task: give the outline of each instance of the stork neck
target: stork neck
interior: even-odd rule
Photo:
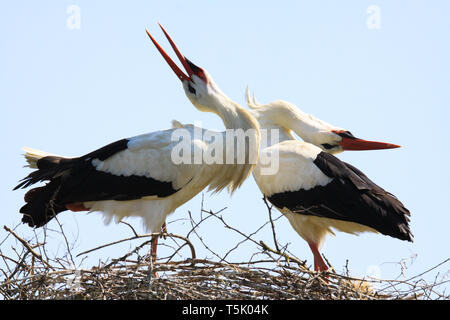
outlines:
[[[287,140],[292,140],[296,138],[292,134],[291,130],[306,142],[313,142],[321,132],[330,131],[332,126],[304,112],[285,103],[281,105],[276,104],[266,108],[262,108],[254,110],[254,113],[260,124],[261,128],[265,128],[269,129],[278,127],[280,130],[279,135],[280,141]]]
[[[271,110],[264,110],[267,112],[261,112],[263,110],[250,110],[251,114],[258,120],[260,128],[261,134],[261,148],[268,147],[283,141],[290,140],[295,140],[295,138],[292,134],[291,130],[287,127],[279,124],[279,123],[273,115],[268,115],[267,111]]]
[[[259,125],[256,119],[247,110],[243,108],[223,94],[214,94],[212,101],[209,105],[211,111],[219,115],[227,129],[231,129],[235,133],[238,139],[240,135],[238,129],[243,130],[245,149],[244,153],[240,152],[238,145],[235,145],[235,138],[231,144],[226,140],[224,146],[223,154],[224,158],[224,163],[233,164],[226,166],[221,166],[221,170],[215,176],[210,185],[210,189],[220,190],[228,184],[229,191],[232,193],[241,185],[250,174],[257,162],[259,157],[260,135]],[[228,130],[224,134],[225,139],[228,139]],[[228,183],[223,183],[226,181],[232,181]],[[229,157],[230,153],[233,158]]]
[[[317,145],[324,142],[322,141],[327,141],[328,137],[332,130],[341,129],[332,125],[300,110],[295,109],[292,116],[289,120],[287,125],[291,129],[300,137],[306,142],[309,142]]]
[[[217,94],[215,98],[215,111],[223,121],[225,128],[230,129],[242,129],[245,131],[249,129],[255,129],[259,132],[259,125],[255,118],[250,114],[250,112],[239,105],[223,94]]]

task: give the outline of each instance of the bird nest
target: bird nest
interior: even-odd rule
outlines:
[[[161,300],[200,299],[247,299],[318,299],[322,300],[351,299],[448,299],[450,296],[438,291],[447,281],[445,276],[440,278],[436,276],[431,283],[424,280],[423,276],[446,264],[450,258],[414,277],[404,280],[359,279],[349,276],[348,270],[340,274],[331,269],[325,273],[318,273],[308,268],[305,261],[299,259],[277,243],[271,208],[268,204],[269,221],[252,233],[247,234],[232,226],[226,221],[220,211],[216,212],[201,210],[206,215],[196,222],[189,211],[192,228],[185,236],[168,233],[139,235],[129,224],[134,236],[100,246],[80,254],[85,256],[104,248],[133,240],[140,242],[124,255],[88,268],[74,267],[75,263],[68,241],[61,227],[61,234],[67,245],[64,253],[50,258],[46,251],[45,239],[38,240],[36,236],[31,240],[24,239],[13,230],[5,226],[6,236],[14,240],[13,254],[8,255],[1,251],[0,278],[0,298],[7,299],[155,299]],[[200,239],[199,226],[211,217],[231,232],[235,233],[243,239],[223,256],[214,252],[202,241],[199,242],[214,254],[214,259],[200,259],[196,257],[197,249],[192,240],[194,235]],[[154,235],[165,237],[163,242],[176,239],[177,246],[172,246],[173,253],[152,263],[147,255],[141,255],[140,251],[149,245]],[[236,247],[245,242],[249,242],[258,249],[247,262],[230,262],[227,257]],[[264,225],[272,228],[274,243],[273,248],[257,238]],[[178,255],[181,250],[188,252],[188,257]]]

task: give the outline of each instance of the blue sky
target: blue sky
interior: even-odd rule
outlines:
[[[149,29],[165,48],[170,48],[157,24],[159,20],[188,58],[208,70],[222,90],[235,101],[243,105],[246,85],[263,102],[282,99],[292,102],[303,110],[366,139],[384,141],[402,145],[401,149],[373,152],[348,152],[338,156],[359,168],[378,184],[398,197],[411,212],[411,228],[416,240],[413,244],[380,235],[364,234],[358,237],[341,233],[328,238],[322,251],[338,271],[348,262],[351,273],[363,276],[376,267],[382,278],[393,278],[400,273],[399,261],[416,257],[405,274],[412,276],[450,257],[448,228],[450,221],[449,119],[450,85],[449,3],[445,1],[214,1],[134,1],[128,2],[74,1],[9,1],[0,3],[0,95],[2,147],[2,179],[0,195],[3,204],[0,225],[16,226],[19,222],[24,191],[10,191],[29,171],[23,168],[22,145],[68,156],[81,155],[119,139],[170,127],[171,119],[191,123],[196,121],[209,128],[222,130],[223,126],[218,116],[198,112],[186,98],[179,82],[148,39],[144,28]],[[250,177],[231,199],[226,192],[216,195],[205,194],[205,208],[215,210],[227,207],[224,214],[231,224],[249,232],[267,220],[267,211],[255,182]],[[104,226],[100,213],[89,214],[65,212],[59,216],[65,230],[77,238],[77,252],[129,235],[129,230],[123,225]],[[307,245],[289,225],[285,218],[276,223],[280,243],[290,243],[289,250],[312,264],[312,256]],[[202,230],[204,240],[225,250],[237,239],[219,224]],[[186,218],[188,210],[198,215],[201,199],[201,194],[169,216],[169,221]],[[80,29],[67,28],[67,8],[75,4],[80,10]],[[369,17],[366,11],[371,4],[380,8],[380,29],[369,29],[366,22]],[[185,234],[191,225],[180,220],[169,224],[170,232]],[[117,248],[98,252],[96,258],[117,257]],[[233,257],[237,261],[257,249],[250,246]],[[19,226],[16,231],[25,236],[33,234],[27,226]],[[49,244],[59,248],[63,240],[55,235]],[[269,229],[261,237],[272,243]],[[4,242],[1,250],[6,250],[11,244]],[[446,273],[449,269],[447,264],[440,272]],[[139,220],[129,220],[138,227]]]

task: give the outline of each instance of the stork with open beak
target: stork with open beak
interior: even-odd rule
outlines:
[[[367,231],[379,233],[403,240],[412,241],[413,237],[409,227],[409,219],[410,213],[397,198],[374,183],[363,173],[353,166],[338,159],[331,154],[349,150],[370,150],[396,148],[400,146],[388,143],[369,141],[356,138],[348,131],[331,125],[299,110],[296,106],[284,101],[277,101],[264,105],[257,103],[255,97],[251,98],[247,89],[246,95],[248,104],[254,116],[260,123],[261,131],[267,129],[267,146],[261,146],[260,159],[253,172],[256,183],[266,198],[287,217],[292,226],[301,237],[307,241],[314,256],[314,267],[316,271],[324,271],[328,269],[319,251],[327,234],[334,234],[334,230],[355,234]],[[272,174],[264,174],[264,168],[271,165],[260,160],[265,156],[279,162],[277,171]],[[278,129],[279,140],[271,135],[270,129]],[[305,142],[296,140],[292,131],[302,138]]]
[[[211,190],[219,191],[227,187],[232,194],[250,174],[256,163],[237,161],[242,155],[234,153],[234,145],[224,144],[223,156],[228,156],[227,161],[208,163],[204,161],[196,162],[191,157],[188,162],[174,163],[172,156],[173,151],[180,143],[179,139],[173,139],[176,130],[184,129],[183,134],[187,133],[190,140],[184,139],[183,143],[189,143],[187,150],[195,150],[205,154],[210,154],[212,146],[210,141],[199,141],[194,132],[200,130],[202,137],[222,137],[225,141],[225,132],[214,132],[188,125],[184,126],[178,125],[171,129],[153,132],[117,141],[79,157],[70,158],[53,155],[37,150],[27,149],[25,155],[30,167],[37,170],[33,171],[18,184],[15,189],[28,187],[38,182],[47,181],[45,185],[31,189],[25,195],[25,205],[19,210],[23,214],[22,221],[32,227],[42,227],[58,214],[64,211],[98,211],[103,213],[106,222],[113,220],[119,221],[126,217],[132,216],[141,217],[147,229],[153,233],[159,232],[167,216],[207,187]],[[191,62],[182,55],[170,37],[162,27],[163,31],[186,71],[186,75],[169,57],[147,30],[147,34],[182,83],[186,95],[193,105],[201,111],[212,112],[220,116],[226,128],[233,129],[242,129],[248,133],[249,137],[242,152],[245,152],[244,159],[251,159],[250,154],[254,154],[257,160],[259,148],[259,127],[257,122],[248,111],[231,100],[221,91],[207,72]],[[156,257],[157,237],[152,243],[152,257]]]

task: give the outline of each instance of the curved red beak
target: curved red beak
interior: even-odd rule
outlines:
[[[188,75],[185,74],[175,63],[164,50],[157,42],[149,32],[146,28],[147,33],[150,38],[158,50],[174,72],[181,81],[187,80],[191,80],[190,78],[194,73],[191,68],[187,60],[181,53],[171,38],[162,26],[158,23],[172,47],[176,54],[179,60],[180,60]]]
[[[360,139],[355,137],[348,131],[342,131],[332,130],[332,132],[342,137],[342,141],[338,144],[345,150],[360,150],[358,151],[367,150],[372,150],[387,149],[398,148],[402,146],[383,142],[371,141]]]

